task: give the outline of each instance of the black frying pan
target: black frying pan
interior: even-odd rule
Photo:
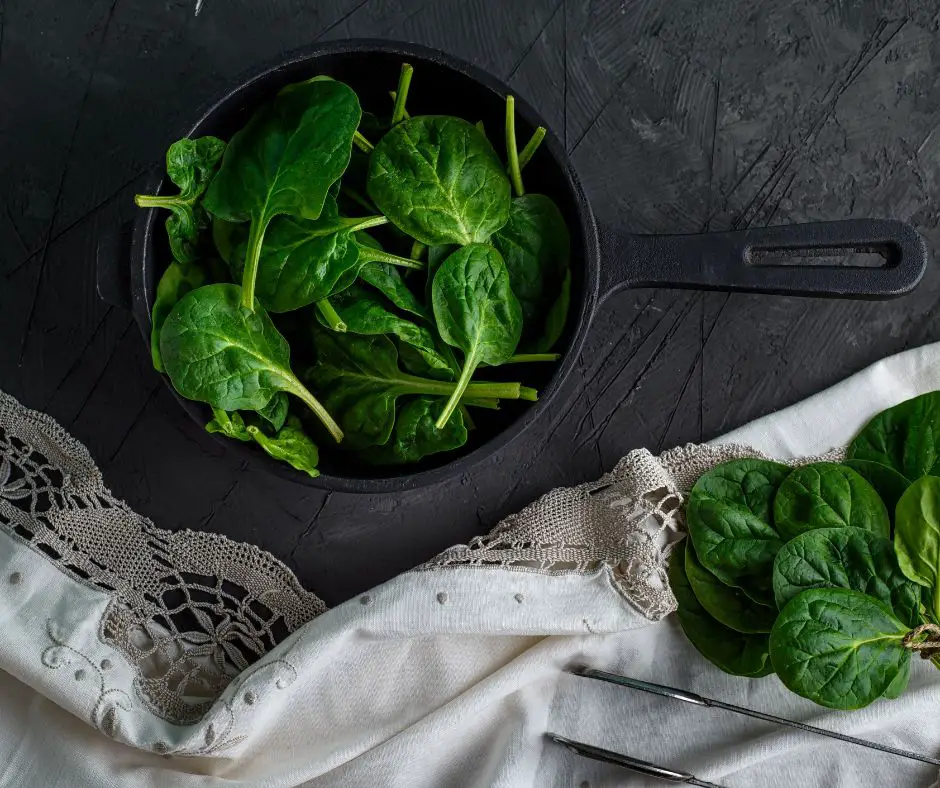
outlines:
[[[526,383],[541,390],[538,403],[506,403],[500,412],[485,414],[462,456],[435,455],[413,468],[374,469],[351,464],[337,448],[321,446],[321,476],[315,480],[267,457],[259,448],[221,438],[227,448],[253,465],[292,480],[332,490],[375,493],[400,491],[471,473],[476,465],[509,443],[552,408],[558,392],[574,365],[599,304],[614,292],[629,287],[660,287],[875,299],[900,296],[916,287],[928,263],[925,242],[910,225],[890,220],[851,220],[692,235],[634,235],[619,227],[598,227],[587,198],[560,141],[550,133],[525,171],[526,191],[545,193],[558,202],[572,235],[572,306],[566,332],[560,344],[564,354],[559,364],[526,365]],[[207,111],[184,135],[195,137],[211,134],[227,139],[245,124],[253,111],[285,85],[323,73],[352,85],[365,109],[387,108],[403,61],[416,67],[407,105],[412,113],[451,114],[482,121],[500,150],[508,87],[490,74],[440,52],[413,45],[367,40],[333,42],[302,50],[244,80]],[[157,282],[170,258],[163,225],[164,216],[153,210],[138,213],[130,241],[129,291],[131,308],[145,338],[149,343],[151,309]],[[104,242],[99,249],[99,292],[111,301],[127,271],[117,244]],[[886,262],[876,269],[813,265],[810,258],[852,252],[874,252]],[[523,142],[543,120],[528,104],[517,99],[517,135]],[[200,426],[211,418],[207,406],[177,397]],[[162,163],[144,190],[156,194],[164,187]],[[498,377],[504,370],[486,369],[484,377]]]

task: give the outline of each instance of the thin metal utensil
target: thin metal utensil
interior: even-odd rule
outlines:
[[[940,759],[854,737],[743,707],[738,706],[675,688],[618,675],[595,669],[583,668],[573,671],[577,675],[612,683],[701,706],[717,708],[769,722],[820,735],[875,750],[934,765],[940,765]]]
[[[669,782],[686,784],[700,788],[723,788],[720,785],[702,780],[689,773],[664,768],[651,763],[590,745],[573,741],[553,733],[547,733],[549,739],[584,757],[620,766],[641,774],[658,778]]]

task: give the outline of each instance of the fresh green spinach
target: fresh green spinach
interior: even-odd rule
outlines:
[[[281,430],[288,416],[289,404],[289,400],[288,395],[284,392],[280,392],[272,397],[267,406],[258,411],[258,415],[268,423],[275,432]]]
[[[160,333],[168,315],[179,300],[190,291],[207,284],[209,278],[204,268],[196,263],[183,263],[172,261],[159,280],[152,309],[151,332],[151,355],[154,369],[159,372],[165,372],[160,352],[159,345]]]
[[[213,419],[204,427],[208,433],[221,434],[233,439],[245,442],[252,442],[252,437],[248,430],[243,418],[237,411],[228,412],[223,409],[212,407]]]
[[[442,428],[452,414],[478,366],[484,364],[495,366],[502,364],[512,356],[518,344],[522,329],[521,308],[511,289],[507,267],[499,254],[491,245],[471,244],[455,252],[442,263],[434,277],[432,299],[434,314],[439,332],[444,341],[464,353],[463,366],[455,389],[437,422],[438,429]]]
[[[493,236],[492,243],[501,254],[508,269],[511,287],[522,308],[523,328],[522,346],[535,352],[545,352],[554,345],[564,328],[570,296],[570,237],[563,218],[555,203],[548,197],[538,194],[527,194],[512,201],[508,223]]]
[[[317,467],[319,459],[317,447],[305,433],[299,418],[290,415],[281,428],[273,435],[269,435],[255,425],[247,425],[247,431],[266,453],[275,459],[283,461],[314,478],[320,475]]]
[[[420,396],[404,404],[397,414],[394,430],[387,444],[365,451],[362,456],[366,462],[379,465],[413,463],[433,454],[459,448],[467,442],[468,430],[462,413],[459,409],[441,431],[434,425],[444,404],[444,399],[425,396]]]
[[[773,667],[785,685],[794,692],[824,706],[845,710],[863,708],[890,690],[896,691],[899,674],[909,668],[910,652],[902,645],[909,628],[896,618],[886,605],[859,592],[837,588],[803,590],[783,608],[770,634],[770,653]]]
[[[866,529],[886,538],[890,536],[890,522],[886,508],[873,487],[859,474],[847,466],[826,462],[821,462],[803,466],[794,470],[781,484],[774,500],[774,521],[777,531],[787,540],[811,529],[850,526]]]
[[[691,491],[687,507],[688,528],[696,553],[702,564],[725,584],[739,587],[756,602],[767,605],[773,604],[771,591],[773,559],[784,542],[772,524],[772,502],[778,488],[791,469],[787,466],[766,460],[745,458],[723,463],[700,477]]]
[[[346,84],[328,79],[316,79],[284,89],[272,103],[255,114],[244,128],[235,134],[226,149],[220,169],[208,189],[204,202],[207,210],[215,216],[230,222],[250,222],[242,284],[242,304],[249,310],[254,308],[256,276],[266,230],[273,217],[284,214],[314,220],[319,218],[330,187],[341,177],[349,162],[353,137],[360,121],[361,111],[356,94]]]
[[[748,634],[737,632],[719,623],[700,605],[685,573],[685,551],[692,546],[680,541],[673,549],[668,566],[668,579],[678,604],[677,617],[681,628],[694,647],[708,660],[725,672],[734,675],[752,677],[763,677],[773,672],[769,657],[769,640],[767,634]]]
[[[399,123],[378,142],[371,157],[367,192],[379,209],[394,224],[409,235],[427,245],[484,243],[508,221],[510,206],[510,185],[504,169],[490,143],[472,124],[457,118],[446,116],[418,116]]]
[[[933,476],[923,476],[915,481],[902,496],[897,506],[894,541],[895,550],[901,569],[907,577],[930,590],[930,600],[934,612],[940,611],[940,478]]]
[[[887,465],[912,481],[924,475],[940,475],[940,392],[931,392],[903,402],[878,414],[862,430],[848,447],[847,458],[854,460],[868,460]]]
[[[337,441],[342,440],[342,431],[327,411],[290,370],[290,346],[258,304],[253,311],[241,305],[241,288],[230,284],[212,284],[190,291],[177,303],[164,323],[160,338],[160,350],[164,366],[177,391],[186,398],[205,402],[216,408],[227,411],[265,409],[275,395],[283,391],[297,396],[311,409]]]
[[[861,592],[880,601],[891,609],[896,617],[912,628],[920,622],[920,588],[901,572],[891,541],[864,529],[842,527],[838,528],[823,528],[805,532],[785,544],[778,553],[774,562],[773,577],[774,594],[777,605],[781,609],[792,599],[803,591],[813,588],[842,588]]]
[[[893,468],[874,461],[854,459],[856,460],[845,460],[843,464],[855,471],[869,482],[880,497],[886,508],[890,519],[893,523],[897,503],[911,482]]]
[[[702,566],[697,557],[693,545],[687,544],[685,550],[685,570],[688,581],[699,603],[705,611],[723,625],[738,632],[747,633],[769,633],[776,618],[777,612],[776,608],[756,603],[739,589],[724,584],[717,577]]]
[[[178,195],[136,195],[135,202],[139,207],[168,209],[172,214],[165,221],[171,252],[176,261],[183,263],[193,263],[196,259],[199,232],[207,226],[208,220],[200,201],[218,167],[226,147],[223,141],[214,137],[209,136],[196,139],[182,139],[172,144],[166,153],[166,169],[168,177],[179,190]]]

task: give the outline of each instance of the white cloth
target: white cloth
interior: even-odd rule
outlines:
[[[135,688],[135,669],[100,638],[99,626],[112,599],[106,592],[73,579],[18,539],[0,532],[0,786],[107,786],[205,788],[212,786],[514,786],[656,786],[664,784],[576,756],[545,740],[548,731],[693,773],[726,786],[845,786],[927,786],[938,777],[936,768],[744,718],[575,677],[562,669],[580,663],[666,684],[934,756],[940,756],[940,672],[915,659],[909,688],[899,701],[881,701],[852,714],[829,711],[794,696],[774,676],[752,681],[723,674],[690,648],[671,617],[653,624],[625,601],[605,568],[591,574],[546,574],[499,567],[461,566],[410,572],[307,623],[235,681],[202,721],[188,726],[167,724],[151,711]],[[924,391],[940,389],[940,344],[894,356],[805,402],[762,419],[725,437],[781,459],[816,454],[844,444],[875,412]]]

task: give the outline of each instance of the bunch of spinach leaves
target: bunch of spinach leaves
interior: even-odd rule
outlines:
[[[526,194],[522,174],[546,134],[540,127],[520,152],[516,144],[514,98],[506,101],[506,156],[502,161],[480,126],[459,117],[409,114],[406,104],[414,69],[404,63],[390,106],[363,111],[354,88],[323,75],[284,87],[226,142],[214,137],[179,140],[167,152],[167,173],[178,195],[137,195],[138,206],[170,210],[166,225],[172,259],[157,286],[152,315],[151,349],[155,368],[167,374],[180,395],[209,404],[214,415],[206,430],[260,446],[268,454],[314,476],[318,474],[318,434],[366,464],[405,464],[465,446],[475,425],[468,408],[481,408],[480,420],[506,400],[535,401],[538,392],[518,382],[487,382],[479,377],[489,366],[552,361],[566,322],[570,296],[570,237],[560,210],[548,195]]]
[[[757,678],[775,672],[789,689],[824,706],[845,710],[861,708],[880,698],[896,699],[907,687],[912,653],[940,666],[940,506],[940,394],[935,391],[900,404],[877,415],[849,445],[844,462],[818,462],[794,468],[763,459],[745,458],[722,463],[699,478],[689,496],[686,509],[689,538],[674,548],[668,573],[678,604],[678,620],[689,641],[710,661],[730,674]]]

